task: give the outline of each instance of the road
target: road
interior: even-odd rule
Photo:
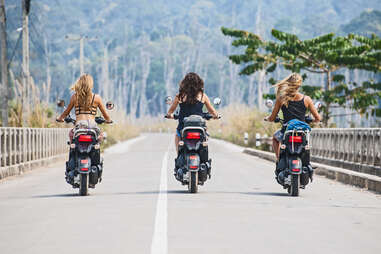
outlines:
[[[174,254],[185,253],[333,253],[381,253],[381,196],[316,176],[315,181],[300,193],[301,197],[289,197],[273,178],[273,163],[242,153],[240,148],[220,141],[210,141],[210,155],[213,159],[213,178],[200,188],[198,194],[188,194],[185,186],[181,186],[172,176],[174,153],[172,134],[145,134],[140,138],[120,144],[105,153],[105,169],[103,182],[90,191],[90,196],[79,197],[76,190],[64,182],[64,165],[61,161],[47,168],[35,170],[22,176],[10,178],[0,182],[0,254],[53,253],[113,253],[170,253]]]

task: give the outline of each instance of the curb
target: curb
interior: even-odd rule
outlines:
[[[21,175],[26,172],[41,167],[46,166],[54,162],[58,161],[63,160],[67,157],[67,153],[62,154],[42,159],[30,161],[23,163],[10,166],[2,167],[0,167],[0,180],[2,180],[8,177],[13,176]]]
[[[379,193],[381,193],[381,177],[358,172],[332,166],[311,162],[312,166],[317,167],[314,172],[318,175],[321,175],[327,178],[338,181],[342,183],[351,185],[362,188]],[[251,155],[274,162],[276,159],[274,154],[269,152],[262,151],[250,148],[245,148],[243,152],[244,153]]]

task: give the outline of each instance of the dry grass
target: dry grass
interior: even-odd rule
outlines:
[[[256,138],[256,133],[258,133],[262,136],[265,134],[269,136],[273,136],[274,131],[280,127],[275,124],[262,121],[267,114],[259,111],[253,108],[240,104],[234,104],[224,108],[219,111],[222,113],[223,119],[216,121],[209,121],[208,130],[212,137],[226,140],[233,143],[245,146],[244,141],[244,133],[247,132],[249,136],[248,141],[248,146],[255,147]]]
[[[44,128],[59,127],[55,121],[55,116],[53,106],[44,104],[45,103],[38,102],[34,104],[33,108],[27,106],[25,111],[23,111],[21,103],[14,100],[10,102],[9,113],[9,127],[23,127]]]
[[[117,143],[131,138],[136,137],[140,134],[140,131],[138,127],[132,123],[132,122],[125,113],[126,112],[118,111],[113,111],[109,113],[114,122],[114,124],[110,125],[105,124],[101,125],[100,126],[103,131],[107,132],[107,141],[102,144],[103,149]]]

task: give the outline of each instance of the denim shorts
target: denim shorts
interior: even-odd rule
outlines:
[[[284,136],[284,131],[283,133],[282,129],[277,130],[274,134],[274,138],[278,141],[280,142],[282,141]]]
[[[181,138],[181,133],[177,128],[176,131],[176,135]]]

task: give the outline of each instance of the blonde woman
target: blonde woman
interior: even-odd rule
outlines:
[[[97,125],[95,121],[95,117],[97,113],[97,109],[99,108],[101,112],[107,123],[113,123],[110,117],[108,114],[100,96],[95,94],[92,92],[93,86],[93,80],[92,76],[88,74],[83,74],[78,80],[71,88],[75,93],[71,97],[70,102],[68,106],[64,112],[55,120],[58,122],[63,122],[64,120],[69,114],[73,107],[75,107],[76,121],[76,128],[80,128],[83,127],[88,128],[95,129],[98,135],[98,139],[102,140],[101,132]],[[74,130],[72,130],[69,135],[70,135],[70,140],[72,140]]]
[[[302,78],[298,73],[293,73],[275,85],[277,89],[276,96],[276,101],[271,115],[264,119],[273,123],[281,109],[283,114],[284,120],[284,124],[291,120],[296,119],[305,122],[305,117],[307,109],[309,109],[313,116],[315,122],[319,122],[321,118],[310,97],[303,94],[299,92],[299,89],[302,84]],[[273,149],[276,153],[277,161],[279,158],[279,152],[280,142],[282,141],[284,133],[284,129],[276,131],[273,137]]]

